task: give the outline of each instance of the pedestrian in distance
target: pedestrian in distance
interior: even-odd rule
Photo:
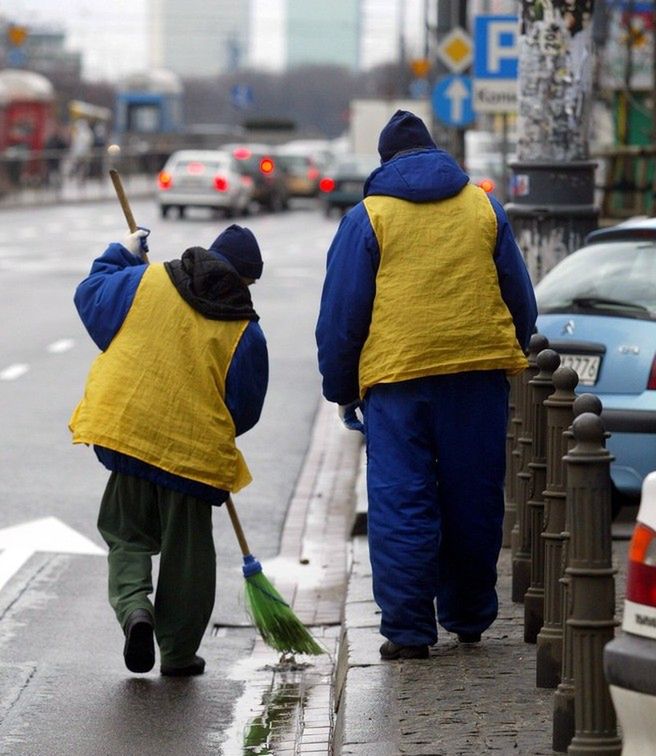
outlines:
[[[109,601],[125,634],[124,661],[130,672],[148,672],[155,664],[155,636],[160,654],[160,673],[166,676],[202,675],[206,663],[197,653],[214,605],[216,566],[212,529],[212,509],[251,482],[251,475],[234,439],[258,423],[268,384],[268,358],[266,341],[252,303],[249,286],[262,276],[263,264],[257,240],[249,229],[231,224],[208,248],[190,247],[179,259],[147,265],[141,255],[147,251],[147,229],[138,229],[121,243],[112,243],[92,265],[90,273],[78,286],[73,299],[84,325],[101,352],[91,367],[82,399],[74,411],[69,424],[74,443],[93,445],[98,460],[110,471],[98,518],[98,528],[108,547]],[[152,557],[160,553],[159,574],[153,603]]]
[[[508,376],[526,368],[525,354],[536,319],[536,303],[527,270],[500,203],[475,186],[448,153],[437,147],[423,121],[410,112],[398,110],[381,131],[378,146],[381,162],[364,183],[364,199],[343,218],[329,250],[316,334],[324,397],[337,405],[347,427],[365,432],[367,457],[368,531],[374,597],[381,610],[380,633],[387,639],[379,649],[382,659],[427,658],[437,639],[437,622],[464,643],[476,643],[497,617],[496,566],[501,545],[504,504],[505,442],[508,411]]]

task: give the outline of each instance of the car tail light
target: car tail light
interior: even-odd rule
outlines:
[[[647,385],[647,390],[656,390],[656,354],[652,362],[652,363],[648,380]]]
[[[310,167],[307,172],[307,176],[308,180],[313,181],[314,181],[318,178],[320,174],[319,170],[315,167]]]
[[[215,176],[213,181],[214,187],[217,191],[224,192],[228,190],[229,186],[228,180],[222,176]]]
[[[171,174],[165,171],[161,171],[158,176],[158,185],[160,189],[166,190],[171,188],[172,184],[172,178]]]
[[[486,192],[486,193],[490,193],[494,191],[496,187],[495,182],[490,179],[486,178],[481,180],[476,184]]]
[[[335,188],[335,181],[331,178],[325,177],[320,180],[319,187],[320,191],[327,193],[332,192]]]
[[[197,175],[201,174],[205,171],[205,167],[203,163],[199,162],[192,162],[187,165],[187,172],[192,175]]]
[[[273,160],[266,157],[261,159],[259,167],[261,172],[264,174],[269,174],[273,173],[275,166]]]
[[[250,150],[246,148],[236,148],[233,152],[233,156],[237,159],[241,160],[245,160],[250,158],[252,154]]]
[[[626,632],[656,638],[656,472],[652,472],[643,480],[641,502],[629,549],[623,627]]]
[[[635,526],[630,546],[627,579],[626,598],[635,603],[656,607],[656,532],[639,521]]]

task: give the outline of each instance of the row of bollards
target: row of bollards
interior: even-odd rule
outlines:
[[[575,395],[579,376],[570,368],[560,366],[560,358],[540,333],[531,336],[527,369],[511,380],[510,416],[507,437],[506,505],[503,544],[512,548],[512,601],[524,603],[524,642],[537,644],[536,686],[555,689],[553,720],[553,750],[573,754],[622,754],[615,714],[603,672],[603,647],[615,635],[615,589],[612,563],[610,454],[605,447],[606,435],[601,418],[602,403],[592,394]]]

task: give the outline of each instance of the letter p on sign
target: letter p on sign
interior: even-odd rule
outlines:
[[[519,19],[515,16],[496,16],[487,15],[475,17],[474,25],[474,78],[481,79],[516,79],[518,71],[518,43]]]

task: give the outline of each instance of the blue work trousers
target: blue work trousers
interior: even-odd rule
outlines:
[[[437,641],[436,608],[438,622],[452,633],[482,633],[497,617],[496,566],[501,545],[504,504],[505,442],[508,412],[508,383],[504,371],[490,370],[427,377],[398,383],[377,385],[368,391],[364,405],[367,455],[368,528],[374,597],[382,612],[381,635],[400,645],[431,645]]]

